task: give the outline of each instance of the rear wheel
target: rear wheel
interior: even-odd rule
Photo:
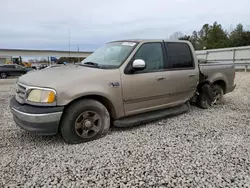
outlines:
[[[222,87],[216,84],[217,85],[213,85],[212,87],[214,100],[212,104],[215,105],[220,105],[224,103],[224,93]]]
[[[219,105],[223,104],[224,100],[224,94],[223,90],[220,85],[215,84],[217,85],[213,85],[212,88],[213,95],[214,101],[212,102],[212,106]],[[209,109],[207,108],[212,107],[208,104],[206,96],[204,92],[201,92],[198,97],[197,102],[197,104],[200,108],[205,109]]]
[[[89,99],[85,99],[76,102],[69,106],[65,111],[62,118],[61,125],[61,132],[63,137],[67,143],[71,144],[75,144],[89,141],[97,139],[107,134],[110,126],[110,117],[108,111],[104,105],[97,101]]]
[[[207,101],[206,96],[204,92],[200,92],[198,97],[197,100],[197,104],[200,108],[204,109],[208,109],[209,107],[209,105]]]
[[[5,72],[1,72],[3,73],[0,73],[0,78],[3,79],[7,78],[8,76]]]

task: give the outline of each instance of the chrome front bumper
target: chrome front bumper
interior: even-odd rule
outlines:
[[[23,105],[21,104],[16,101],[15,97],[13,97],[10,102],[10,108],[13,115],[14,122],[20,127],[25,130],[39,135],[53,135],[57,134],[60,122],[64,107],[36,107],[28,105]]]
[[[58,112],[43,114],[34,114],[22,112],[12,107],[11,110],[12,114],[16,116],[19,120],[28,122],[33,123],[42,123],[55,122],[60,121],[62,114],[62,112]]]

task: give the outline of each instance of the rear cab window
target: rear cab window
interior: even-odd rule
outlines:
[[[194,69],[195,67],[194,59],[192,53],[192,52],[188,44],[187,43],[171,42],[165,42],[166,49],[167,53],[167,64],[166,62],[167,69]]]

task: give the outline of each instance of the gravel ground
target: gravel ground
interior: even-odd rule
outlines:
[[[12,85],[0,85],[0,112],[1,116],[0,123],[0,154],[1,158],[0,167],[0,187],[33,187],[129,187],[250,187],[250,73],[238,72],[236,76],[237,87],[235,91],[225,96],[225,105],[208,110],[204,110],[194,107],[186,114],[127,129],[113,129],[109,135],[98,140],[77,145],[67,145],[60,136],[47,137],[35,136],[23,131],[13,123],[11,114],[8,108],[9,97],[15,93]]]

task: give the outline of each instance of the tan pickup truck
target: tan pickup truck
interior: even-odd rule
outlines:
[[[190,100],[203,108],[208,108],[214,105],[222,102],[223,95],[234,90],[235,86],[234,81],[235,70],[232,64],[199,63],[196,57],[194,49],[191,43],[187,41],[141,40],[127,40],[125,41],[114,41],[106,44],[98,49],[79,64],[77,65],[61,67],[32,72],[22,76],[18,79],[16,95],[10,100],[10,107],[16,124],[27,131],[42,135],[53,135],[61,132],[63,137],[67,143],[76,143],[93,140],[107,134],[110,126],[124,127],[139,124],[168,116],[185,112],[190,108]]]

